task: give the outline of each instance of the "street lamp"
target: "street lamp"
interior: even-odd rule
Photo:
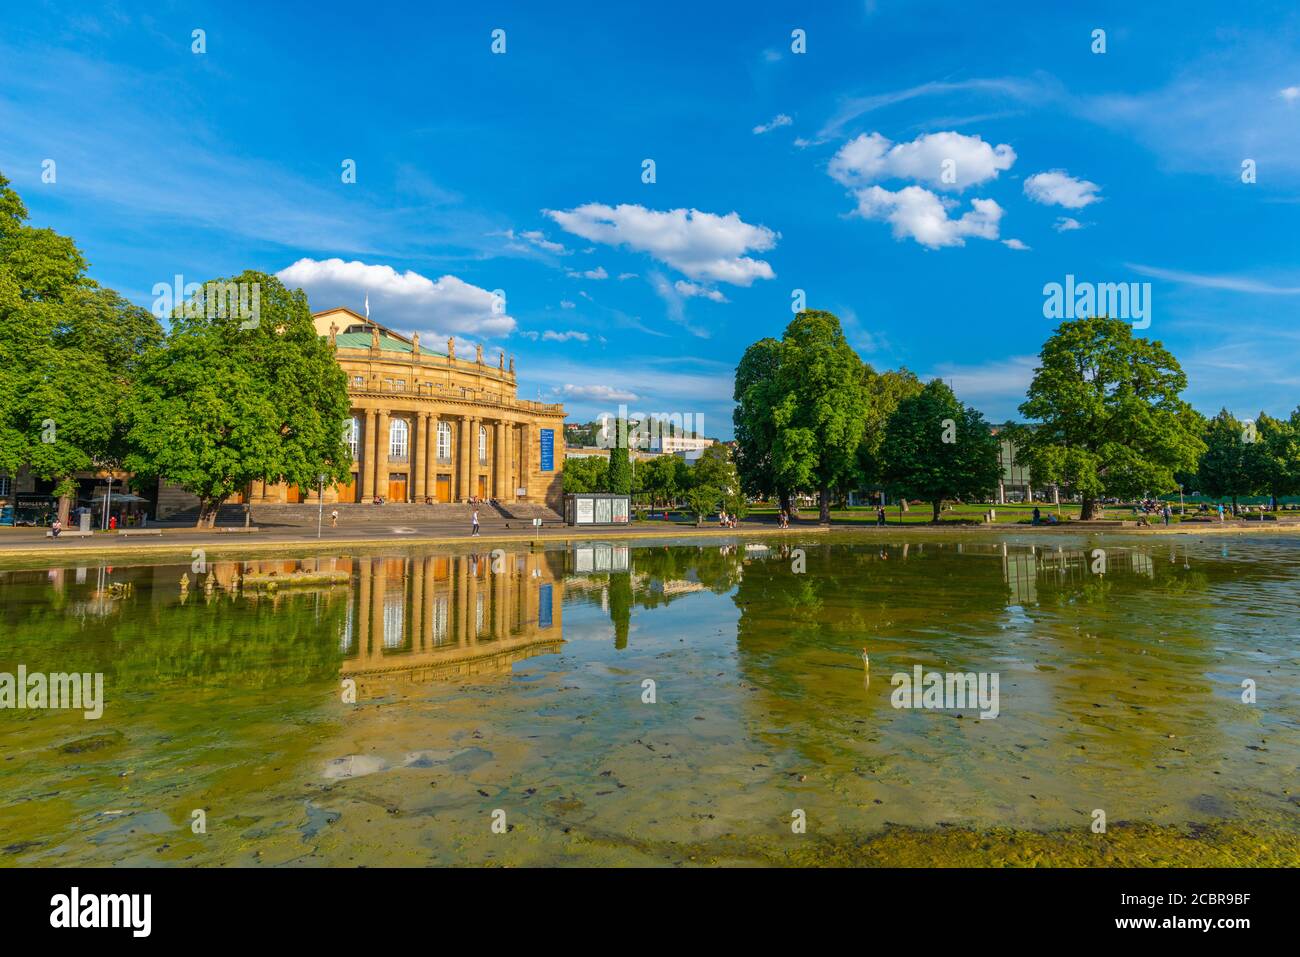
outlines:
[[[318,539],[320,539],[322,534],[323,514],[323,486],[326,476],[321,473],[318,477]]]

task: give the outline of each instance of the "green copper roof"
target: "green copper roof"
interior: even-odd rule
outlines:
[[[347,332],[336,334],[336,346],[341,349],[370,349],[372,340],[370,333],[356,332]],[[380,351],[411,354],[413,349],[410,343],[397,339],[380,335],[379,340]],[[444,356],[444,353],[422,349],[420,355]]]

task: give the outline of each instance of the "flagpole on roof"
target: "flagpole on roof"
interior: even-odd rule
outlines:
[[[369,319],[370,311],[368,296],[368,292],[365,297],[365,312],[367,320]]]

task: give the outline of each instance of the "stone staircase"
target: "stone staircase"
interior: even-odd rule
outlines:
[[[340,527],[380,524],[395,525],[433,525],[469,528],[475,505],[460,503],[387,503],[381,506],[352,503],[326,504],[323,513],[324,524],[329,525],[331,512],[337,507]],[[531,527],[533,518],[541,518],[547,527],[563,524],[561,516],[545,506],[522,504],[507,506],[479,504],[480,525],[484,530]],[[252,525],[260,527],[315,527],[321,514],[317,504],[253,504],[252,509]],[[220,527],[245,525],[244,505],[224,505],[219,511],[216,525]],[[199,518],[196,506],[168,517],[165,524],[192,526]]]

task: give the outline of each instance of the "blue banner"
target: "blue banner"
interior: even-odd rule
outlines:
[[[540,429],[540,470],[545,472],[554,471],[554,429]]]

